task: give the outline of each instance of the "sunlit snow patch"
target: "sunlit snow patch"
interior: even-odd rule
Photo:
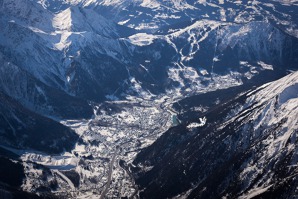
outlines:
[[[191,129],[204,126],[206,124],[207,118],[205,117],[201,118],[199,118],[200,123],[195,123],[197,122],[191,123],[186,127],[189,129]]]
[[[261,61],[258,62],[258,63],[263,69],[268,70],[273,70],[273,66],[265,63]]]
[[[159,37],[150,34],[144,33],[140,33],[133,35],[128,38],[129,42],[135,45],[142,46],[144,46],[149,45],[153,43],[154,39],[156,39]]]
[[[129,19],[127,20],[126,20],[118,22],[119,25],[124,25],[130,21],[130,19]]]

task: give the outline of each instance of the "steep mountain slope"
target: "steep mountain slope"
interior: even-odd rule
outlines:
[[[256,89],[241,94],[230,100],[225,101],[201,115],[207,117],[207,124],[202,127],[191,128],[190,122],[197,120],[199,118],[191,118],[187,122],[171,129],[152,145],[140,153],[133,164],[137,166],[135,175],[143,198],[162,198],[175,196],[190,198],[219,198],[223,197],[234,198],[251,198],[256,196],[268,198],[285,198],[297,196],[297,139],[298,93],[298,73],[295,72],[277,81],[262,86]]]
[[[277,79],[298,67],[297,1],[269,0],[260,1],[204,0],[12,0],[0,0],[0,128],[1,146],[20,155],[19,161],[24,165],[25,178],[21,190],[41,194],[54,193],[64,198],[137,197],[140,190],[142,197],[156,198],[171,197],[180,194],[191,197],[213,198],[221,196],[252,197],[251,193],[260,193],[268,188],[269,193],[275,194],[289,185],[285,194],[295,193],[291,188],[296,186],[296,178],[283,184],[274,183],[279,179],[287,180],[289,176],[296,175],[295,158],[295,146],[278,139],[281,134],[290,136],[289,143],[296,142],[294,134],[289,130],[297,128],[292,119],[282,113],[296,115],[295,100],[288,98],[298,90],[294,83],[282,84],[297,78],[296,74],[274,83],[282,87],[276,88],[271,85],[249,94],[246,89]],[[175,111],[169,106],[178,99],[183,99],[174,106],[181,113],[178,118],[183,124],[172,128],[154,144],[137,157],[135,171],[141,190],[137,187],[127,165],[131,163],[142,148],[151,144],[171,126],[172,122],[178,122]],[[272,155],[270,147],[284,152],[287,159],[283,162],[279,153]],[[277,91],[264,95],[267,88]],[[211,185],[218,185],[218,190],[210,189]],[[183,98],[204,92],[197,97]],[[234,93],[245,93],[234,98]],[[276,139],[271,146],[269,139]],[[291,113],[289,101],[294,108]],[[260,162],[258,166],[250,162]],[[262,176],[261,167],[266,175]]]
[[[123,80],[127,75],[125,67],[117,67],[117,74],[115,65],[123,65],[123,61],[128,50],[124,43],[116,39],[132,32],[132,30],[117,25],[107,20],[91,10],[76,7],[67,9],[54,14],[44,9],[41,5],[31,1],[3,1],[0,10],[3,16],[1,19],[1,27],[4,27],[0,34],[2,54],[12,60],[8,60],[31,74],[46,85],[59,89],[69,94],[91,99],[97,99],[104,98],[105,88],[109,90],[117,90],[118,84],[112,85],[108,88],[102,84],[112,77],[119,75],[119,79]],[[98,87],[98,90],[85,88],[91,86]],[[96,73],[91,67],[96,67]],[[45,16],[40,16],[42,12]]]
[[[0,93],[1,98],[0,105],[1,114],[0,127],[1,145],[3,145],[23,149],[33,149],[50,153],[59,153],[65,150],[70,150],[79,137],[70,129],[57,122],[39,115],[26,109],[21,106],[14,100],[10,98],[2,93]]]
[[[296,68],[298,51],[292,47],[298,45],[297,39],[281,31],[270,23],[265,21],[259,22],[250,22],[246,24],[240,24],[221,22],[206,20],[197,21],[183,29],[179,29],[172,33],[167,35],[137,34],[128,38],[128,41],[138,46],[132,53],[138,57],[133,63],[140,63],[141,70],[145,69],[144,73],[149,73],[150,77],[145,80],[144,75],[140,78],[138,74],[133,74],[139,82],[150,82],[153,84],[161,85],[169,90],[178,88],[182,92],[210,90],[218,85],[220,87],[229,87],[233,85],[239,85],[264,70],[284,70],[287,68]],[[167,80],[162,82],[161,80]]]
[[[6,61],[8,59],[0,53],[0,90],[7,95],[16,100],[22,105],[31,111],[36,112],[42,115],[52,116],[58,118],[67,118],[71,119],[80,118],[90,118],[93,113],[92,109],[86,101],[77,98],[69,95],[57,89],[48,86],[43,83],[27,72],[10,62]]]
[[[136,84],[143,90],[156,94],[168,90],[177,89],[196,91],[209,84],[219,84],[219,79],[229,79],[224,84],[220,83],[226,87],[242,84],[241,77],[250,78],[261,70],[281,67],[285,70],[292,67],[296,67],[298,50],[297,38],[288,34],[277,27],[267,18],[260,20],[253,18],[249,21],[241,22],[219,20],[211,18],[200,20],[194,19],[190,22],[183,23],[178,20],[174,20],[173,24],[181,24],[165,34],[148,34],[142,33],[134,34],[133,30],[122,25],[118,25],[102,16],[108,17],[107,13],[99,11],[107,6],[111,6],[115,9],[125,10],[135,8],[126,6],[137,6],[162,13],[166,2],[169,8],[180,11],[185,14],[192,10],[194,2],[174,1],[163,2],[155,1],[118,2],[114,1],[28,1],[20,2],[3,0],[1,7],[2,14],[1,24],[4,28],[0,35],[2,54],[7,57],[9,61],[23,69],[48,86],[61,90],[65,93],[89,100],[101,101],[110,96],[123,99],[127,95],[135,95],[141,91],[135,91]],[[217,7],[212,3],[205,3],[201,2],[206,12],[214,12],[204,6]],[[52,3],[58,8],[54,11],[50,9]],[[190,89],[189,82],[196,86]],[[171,24],[166,17],[165,18],[166,23]],[[226,8],[230,6],[219,3]],[[242,6],[237,4],[236,8]],[[41,18],[41,13],[45,14]]]
[[[43,198],[31,193],[27,193],[23,191],[18,190],[18,186],[19,188],[22,184],[22,181],[25,176],[24,173],[24,169],[22,165],[14,160],[12,161],[7,158],[2,157],[2,149],[0,149],[0,155],[1,153],[0,162],[1,162],[0,167],[0,175],[1,179],[0,192],[1,198],[30,199],[34,199]],[[43,197],[46,198],[50,198],[50,196],[48,197]]]

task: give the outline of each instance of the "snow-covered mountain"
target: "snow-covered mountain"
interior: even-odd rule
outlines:
[[[92,109],[87,102],[83,100],[67,94],[57,89],[50,87],[39,80],[31,74],[10,62],[0,52],[0,90],[4,93],[17,101],[21,104],[28,109],[32,111],[43,115],[52,116],[58,118],[89,118],[93,113]]]
[[[272,126],[277,121],[281,134],[291,136],[288,130],[297,128],[284,113],[297,114],[290,111],[287,93],[294,94],[297,89],[291,81],[297,79],[297,72],[256,91],[234,99],[232,93],[244,92],[253,87],[279,78],[298,68],[297,1],[266,0],[262,1],[195,0],[0,0],[0,155],[3,147],[19,154],[22,159],[12,158],[23,164],[26,176],[21,189],[41,194],[53,192],[57,195],[66,193],[65,197],[88,196],[96,189],[96,193],[111,196],[137,197],[139,189],[127,167],[141,149],[152,143],[171,126],[171,119],[176,121],[176,112],[169,106],[179,99],[179,104],[174,106],[182,111],[179,119],[185,123],[169,130],[157,143],[166,142],[166,147],[160,144],[159,153],[169,150],[174,152],[172,147],[167,147],[167,137],[170,133],[170,145],[180,144],[192,137],[191,148],[207,138],[210,143],[219,143],[220,148],[211,149],[206,146],[194,151],[195,156],[190,155],[186,166],[177,164],[160,178],[156,177],[151,171],[163,170],[162,165],[156,166],[160,159],[155,160],[155,144],[141,153],[136,161],[149,166],[142,169],[136,178],[140,186],[146,188],[142,196],[146,197],[155,188],[151,176],[172,183],[160,187],[169,187],[179,179],[181,183],[175,192],[158,190],[168,196],[174,196],[188,190],[187,194],[204,197],[204,190],[192,171],[206,166],[206,172],[214,173],[213,167],[197,158],[212,157],[216,164],[222,160],[212,153],[230,153],[227,157],[232,157],[236,148],[257,154],[234,170],[244,179],[261,175],[258,169],[245,170],[250,162],[259,159],[266,163],[275,160],[268,152],[270,144],[256,145],[258,149],[250,147],[251,142],[269,142],[262,138],[270,131],[274,139],[279,136]],[[231,194],[246,197],[256,188],[254,192],[262,191],[255,182],[245,180],[245,184]],[[273,168],[273,177],[257,177],[254,181],[263,180],[262,189],[271,186],[275,175]],[[222,151],[229,144],[221,145],[218,140],[225,139],[241,143]],[[188,132],[173,142],[171,136],[175,138],[175,132]],[[183,143],[176,153],[185,148],[185,153],[193,153]],[[186,126],[205,128],[197,135],[197,129],[187,130]],[[215,182],[205,176],[199,176],[206,184]],[[112,192],[105,185],[112,178]],[[65,173],[57,172],[55,168],[70,170]],[[170,153],[164,161],[178,156]],[[227,111],[218,115],[218,106]],[[178,170],[185,166],[182,179]],[[111,176],[114,164],[117,178]],[[205,93],[196,98],[185,97]],[[266,158],[255,151],[264,151]],[[179,178],[172,180],[171,175],[176,176],[177,171]],[[223,177],[234,183],[236,179]],[[64,152],[52,158],[53,153]],[[250,137],[250,143],[245,142],[246,137]],[[26,149],[25,153],[14,148]],[[295,175],[290,169],[286,174]],[[220,180],[219,187],[226,187]],[[219,132],[221,136],[215,136],[214,132]],[[270,89],[276,91],[265,94]],[[241,120],[249,120],[243,125]],[[243,129],[249,130],[248,136]],[[124,188],[117,192],[119,186]]]
[[[152,145],[140,153],[133,164],[138,165],[137,168],[132,167],[136,172],[137,181],[140,186],[142,198],[166,198],[176,196],[180,198],[251,198],[255,197],[264,198],[295,198],[297,194],[297,144],[298,88],[298,73],[294,72],[278,80],[241,94],[232,99],[228,99],[206,112],[198,112],[196,118],[185,118],[187,122],[171,129]],[[190,128],[189,122],[199,120],[200,115],[205,115],[207,122],[205,126]],[[185,107],[180,111],[187,111],[194,107],[187,107],[187,103],[181,102],[180,107]],[[200,105],[194,100],[195,105]],[[217,100],[211,98],[208,100]]]
[[[131,0],[127,1],[123,0],[54,0],[42,0],[44,1],[39,1],[43,6],[53,11],[70,6],[77,6],[95,8],[97,11],[119,23],[138,30],[142,30],[151,32],[160,31],[167,26],[185,22],[188,21],[207,19],[219,21],[224,21],[238,23],[244,23],[257,20],[270,20],[276,25],[290,33],[297,36],[297,1],[283,1],[271,0],[259,1],[255,0],[251,1],[245,0],[238,1],[228,0],[201,0],[197,1],[191,0]]]
[[[79,66],[85,63],[76,63],[76,57],[80,56],[80,52],[83,51],[82,55],[94,53],[98,54],[93,59],[99,58],[108,62],[111,58],[111,62],[120,60],[125,54],[121,46],[121,42],[114,38],[121,37],[120,31],[124,30],[128,32],[132,31],[127,28],[119,26],[105,19],[91,10],[86,10],[82,8],[68,8],[58,13],[52,13],[46,10],[40,5],[34,2],[28,1],[4,1],[1,7],[1,12],[3,16],[1,19],[1,27],[4,27],[1,33],[1,45],[4,56],[8,56],[13,58],[13,63],[25,70],[47,85],[60,89],[72,95],[80,95],[80,89],[77,82],[84,84],[84,81],[75,73],[75,69],[85,71],[86,75],[91,75],[93,80],[100,81],[100,78],[93,73],[88,73],[89,68],[83,68]],[[102,58],[107,55],[108,53],[108,58]],[[79,74],[83,76],[83,71]],[[91,65],[93,63],[86,63]],[[112,70],[112,67],[108,67]]]
[[[1,100],[0,102],[1,118],[0,122],[1,128],[0,132],[1,140],[1,146],[8,146],[19,149],[33,149],[49,153],[60,153],[65,150],[69,150],[73,147],[73,143],[78,139],[78,135],[74,133],[71,129],[53,120],[39,115],[21,106],[19,103],[2,93],[0,93]]]
[[[1,6],[1,26],[5,28],[1,32],[1,47],[3,56],[9,61],[26,71],[45,84],[68,94],[89,100],[104,100],[108,96],[116,95],[117,99],[134,92],[135,82],[130,80],[135,78],[142,89],[155,94],[166,89],[188,88],[187,82],[206,82],[213,83],[217,74],[222,80],[222,75],[228,75],[231,81],[226,83],[226,88],[230,85],[240,85],[242,77],[249,78],[259,71],[274,68],[296,67],[297,57],[297,38],[283,31],[270,22],[268,18],[256,21],[252,19],[244,23],[207,18],[203,20],[194,19],[190,22],[173,20],[175,24],[181,24],[174,28],[166,17],[168,30],[167,34],[158,32],[154,34],[142,33],[134,33],[139,29],[134,30],[123,25],[119,25],[104,12],[99,11],[107,6],[111,6],[115,9],[127,10],[122,7],[127,4],[138,5],[153,10],[155,3],[160,9],[166,2],[170,8],[180,10],[185,14],[194,8],[190,6],[190,2],[171,1],[167,2],[147,1],[141,2],[115,1],[10,1],[3,0]],[[203,85],[197,85],[193,90],[200,90]],[[163,30],[164,26],[158,26],[159,30]],[[50,9],[55,4],[56,10]],[[128,17],[133,17],[129,13]]]

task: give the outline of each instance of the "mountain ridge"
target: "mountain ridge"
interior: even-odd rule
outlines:
[[[186,194],[186,198],[199,198],[232,197],[249,198],[263,194],[274,198],[291,196],[298,193],[290,187],[295,187],[297,171],[288,167],[289,162],[296,163],[295,149],[297,126],[295,119],[297,115],[297,77],[297,71],[281,79],[240,95],[227,103],[223,103],[216,109],[210,112],[203,113],[207,119],[207,126],[187,130],[187,123],[171,129],[152,145],[140,153],[133,163],[139,170],[134,167],[130,168],[135,172],[135,176],[140,187],[142,198],[147,198],[154,193],[154,197],[160,198],[171,197],[182,193]],[[281,100],[276,101],[277,96],[283,96]],[[287,89],[294,89],[292,93]],[[249,128],[257,128],[250,131]],[[290,188],[287,190],[288,182]],[[289,176],[294,176],[290,180]]]
[[[297,2],[268,0],[261,1],[203,0],[129,0],[0,0],[0,113],[0,129],[1,147],[19,155],[17,161],[23,165],[24,180],[21,187],[13,189],[12,193],[20,190],[51,197],[78,198],[120,197],[135,198],[233,198],[272,197],[276,195],[284,199],[297,193],[296,165],[297,160],[296,133],[297,125],[294,119],[297,114],[297,72],[289,73],[297,70],[298,63]],[[9,194],[10,188],[1,187],[1,193]]]

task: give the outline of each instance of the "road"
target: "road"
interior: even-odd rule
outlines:
[[[75,187],[71,180],[58,170],[54,170],[55,174],[56,173],[63,179],[67,182],[70,187],[72,191],[75,191]]]
[[[112,158],[111,162],[109,166],[108,176],[108,180],[106,184],[106,186],[102,193],[100,197],[100,199],[104,199],[105,195],[108,193],[110,185],[112,179],[113,167],[114,163],[117,153],[118,152],[115,152]]]

